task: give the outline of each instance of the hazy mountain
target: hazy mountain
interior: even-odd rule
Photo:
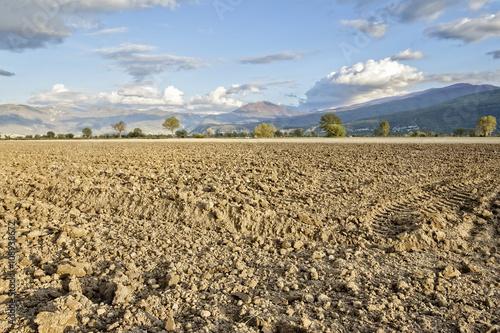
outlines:
[[[281,106],[265,101],[260,101],[255,103],[251,103],[241,107],[234,111],[220,115],[208,116],[199,124],[192,129],[192,133],[203,133],[209,129],[213,132],[231,132],[235,131],[240,132],[245,131],[250,132],[254,128],[256,124],[263,122],[268,122],[277,123],[286,122],[293,117],[312,113],[310,112],[302,112],[291,110]]]
[[[408,110],[425,107],[441,103],[452,99],[471,94],[494,90],[500,88],[492,85],[476,85],[461,83],[441,88],[433,88],[400,96],[389,97],[378,99],[363,103],[337,109],[337,111],[344,111],[356,109],[367,108],[368,112],[381,109],[375,106],[383,104],[386,107],[400,111]]]
[[[347,130],[355,132],[373,131],[383,121],[387,121],[391,124],[391,129],[397,131],[406,131],[410,129],[420,129],[420,130],[449,133],[456,129],[461,127],[468,128],[474,128],[479,118],[491,115],[500,120],[500,89],[489,91],[476,93],[456,98],[446,102],[422,108],[388,114],[352,121],[345,124]]]
[[[5,104],[7,105],[0,105],[0,132],[4,135],[10,135],[45,134],[49,131],[53,131],[57,134],[73,133],[80,136],[82,128],[88,127],[91,128],[94,134],[109,133],[114,133],[110,126],[122,120],[127,124],[127,130],[132,130],[138,126],[146,132],[157,133],[165,133],[165,131],[161,126],[164,119],[172,114],[166,111],[144,112],[134,110],[115,108],[90,109],[86,110],[75,106],[65,105],[55,105],[39,107]],[[184,118],[193,118],[192,114],[181,115]],[[200,116],[196,117],[192,122],[196,122],[200,120]]]
[[[288,117],[302,115],[304,114],[304,112],[294,111],[278,105],[265,101],[259,101],[259,102],[247,104],[232,112],[234,114],[243,117],[271,118],[282,117]]]
[[[245,131],[249,128],[253,129],[254,125],[250,126],[248,124],[306,114],[290,110],[269,102],[262,101],[246,105],[232,112],[214,115],[195,113],[168,112],[157,108],[144,111],[111,107],[85,110],[72,105],[64,104],[35,107],[23,105],[0,105],[0,133],[7,135],[44,134],[48,131],[53,131],[57,134],[62,133],[73,133],[79,136],[82,129],[88,127],[92,129],[94,135],[105,133],[114,133],[110,126],[120,121],[124,121],[127,125],[127,131],[131,131],[135,128],[141,128],[144,133],[156,134],[161,133],[168,133],[161,125],[167,117],[175,116],[179,121],[181,125],[180,129],[185,129],[189,132],[202,133],[209,128],[214,131]]]
[[[456,84],[448,87],[431,89],[402,96],[381,99],[358,105],[317,112],[301,116],[294,117],[285,121],[278,121],[273,124],[280,128],[311,128],[317,126],[322,115],[329,113],[335,113],[340,117],[344,123],[356,120],[394,113],[418,109],[442,103],[463,96],[496,90],[500,88],[494,86],[486,85]]]
[[[493,109],[497,103],[495,97],[499,88],[489,85],[458,84],[443,88],[431,89],[406,95],[375,100],[366,103],[318,112],[300,112],[265,101],[248,104],[232,112],[217,114],[171,112],[160,109],[139,110],[107,107],[107,108],[86,109],[70,104],[60,104],[40,107],[8,104],[0,105],[0,133],[4,135],[44,134],[50,130],[57,134],[72,133],[79,135],[84,127],[92,128],[93,134],[112,133],[111,125],[123,120],[127,125],[127,131],[131,131],[135,128],[141,128],[145,134],[169,133],[161,126],[165,118],[174,116],[180,120],[181,128],[191,133],[204,133],[208,128],[214,132],[251,131],[257,123],[268,122],[273,124],[279,129],[291,129],[295,128],[312,129],[316,128],[322,115],[333,112],[340,116],[350,131],[364,129],[370,131],[378,125],[381,119],[389,121],[392,127],[406,128],[418,126],[435,131],[451,131],[459,127],[473,127],[477,121],[477,116],[487,111],[493,115]],[[450,119],[459,119],[445,123],[435,117],[444,117],[444,113]],[[463,107],[467,107],[467,112],[462,111]],[[479,109],[474,109],[477,103]]]

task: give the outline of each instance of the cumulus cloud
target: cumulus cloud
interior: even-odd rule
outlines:
[[[127,32],[129,29],[125,27],[120,27],[116,28],[102,29],[100,30],[92,33],[88,33],[87,35],[92,36],[107,36],[122,33]]]
[[[117,46],[103,48],[94,50],[94,53],[99,54],[105,58],[113,60],[118,69],[129,74],[137,80],[140,81],[147,77],[165,72],[169,72],[184,70],[194,70],[203,65],[201,59],[189,57],[178,56],[166,54],[144,54],[144,53],[155,50],[155,47],[137,44],[122,44]]]
[[[139,87],[124,89],[115,92],[99,94],[99,100],[107,102],[112,105],[141,106],[181,106],[185,103],[183,98],[184,93],[173,86],[168,86],[162,92],[153,87]]]
[[[63,39],[72,35],[72,29],[76,26],[84,26],[86,21],[95,21],[94,15],[103,12],[123,11],[155,7],[164,7],[173,9],[179,5],[180,0],[98,0],[47,0],[41,1],[35,0],[9,1],[3,0],[1,4],[0,19],[0,49],[20,52],[19,51],[44,47],[48,45],[62,43]]]
[[[193,96],[190,100],[190,104],[187,108],[192,110],[197,109],[212,110],[210,109],[225,110],[234,109],[243,106],[242,97],[235,89],[238,86],[233,86],[229,88],[229,90],[222,86],[220,86],[213,91],[203,96],[199,95]]]
[[[302,53],[296,53],[288,51],[284,51],[286,52],[277,53],[264,56],[254,57],[245,58],[240,61],[243,64],[268,64],[278,62],[294,60],[298,60],[302,58],[304,54]]]
[[[413,51],[410,48],[406,50],[401,52],[391,57],[391,60],[396,61],[402,61],[409,60],[422,59],[424,56],[424,54],[420,51],[411,52]]]
[[[359,31],[363,32],[376,38],[382,38],[387,32],[387,24],[383,22],[378,22],[361,19],[355,20],[342,20],[341,23]]]
[[[244,97],[250,94],[262,94],[269,86],[289,84],[291,81],[273,81],[275,82],[263,83],[234,84],[227,88],[222,86],[218,87],[213,91],[204,95],[196,95],[191,98],[187,107],[189,110],[218,111],[224,111],[233,110],[244,105]]]
[[[439,24],[439,25],[426,29],[426,34],[432,37],[443,39],[457,39],[467,43],[472,43],[495,36],[500,36],[500,12],[496,14],[483,15],[476,18],[463,18],[451,22]]]
[[[488,52],[487,55],[492,55],[494,59],[500,59],[500,50],[495,50],[497,51]]]
[[[61,84],[56,84],[51,89],[32,95],[28,103],[37,104],[58,104],[62,103],[73,104],[80,106],[93,107],[120,106],[147,106],[151,107],[158,106],[180,106],[184,105],[184,93],[173,86],[169,86],[162,91],[150,86],[142,86],[139,84],[131,84],[117,91],[105,92],[94,94],[89,92],[73,91]]]
[[[95,103],[95,97],[90,93],[86,92],[82,92],[72,91],[63,84],[55,84],[52,89],[44,91],[40,93],[32,95],[28,103],[39,104],[47,104],[64,103],[82,105],[87,105]]]
[[[50,89],[33,94],[28,102],[32,104],[44,105],[53,104],[72,104],[81,107],[93,108],[110,107],[126,107],[149,108],[156,107],[167,108],[173,111],[179,111],[186,109],[200,111],[231,111],[244,105],[243,98],[251,94],[262,94],[269,86],[290,84],[290,81],[277,81],[265,83],[234,84],[227,88],[220,86],[213,91],[204,95],[195,95],[186,102],[184,92],[173,86],[169,86],[163,89],[155,87],[156,81],[142,81],[140,82],[128,82],[120,84],[121,88],[110,92],[93,93],[69,88],[62,84],[56,84]]]
[[[338,106],[360,103],[379,98],[394,96],[404,93],[402,90],[424,80],[424,74],[415,68],[400,63],[389,58],[378,61],[370,60],[364,63],[360,62],[352,66],[347,66],[343,67],[337,72],[333,72],[326,77],[317,82],[306,94],[306,100],[301,103],[301,108],[314,109],[318,110]]]
[[[11,72],[4,70],[1,68],[0,69],[0,76],[14,76],[15,74]]]

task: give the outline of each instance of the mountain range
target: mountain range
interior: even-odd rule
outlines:
[[[283,130],[298,128],[309,130],[316,130],[321,116],[327,113],[335,113],[340,117],[349,133],[364,133],[371,132],[383,121],[389,121],[393,130],[404,131],[417,129],[448,133],[459,127],[473,128],[481,116],[492,115],[500,119],[500,87],[488,85],[456,84],[448,87],[430,89],[401,96],[379,99],[365,103],[315,112],[297,111],[265,101],[248,104],[232,112],[216,114],[204,114],[184,112],[169,112],[158,108],[146,110],[115,108],[86,109],[71,105],[57,104],[59,105],[37,106],[6,104],[0,105],[0,133],[12,136],[42,134],[52,131],[56,133],[72,133],[79,135],[84,127],[92,128],[93,134],[114,133],[110,126],[122,120],[127,124],[127,131],[140,127],[145,134],[168,134],[161,126],[165,118],[174,116],[180,121],[181,127],[191,133],[203,133],[208,129],[217,132],[250,131],[260,122],[268,122]]]

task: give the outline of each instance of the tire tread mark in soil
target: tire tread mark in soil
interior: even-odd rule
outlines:
[[[479,187],[483,190],[489,191],[493,185],[485,182],[476,181],[470,182],[464,182],[441,187],[437,187],[432,184],[423,188],[424,192],[414,196],[392,204],[384,208],[376,210],[373,215],[372,229],[375,234],[381,238],[393,238],[404,232],[410,232],[418,228],[415,217],[424,213],[430,214],[439,213],[447,210],[457,211],[466,203],[474,200],[472,190]]]

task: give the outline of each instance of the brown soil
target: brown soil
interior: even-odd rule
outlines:
[[[20,332],[324,332],[500,332],[500,144],[492,144],[270,142],[236,142],[128,141],[116,142],[8,142],[0,144],[0,322],[0,332],[8,332],[9,272],[7,222],[17,221],[17,321],[11,331]]]

